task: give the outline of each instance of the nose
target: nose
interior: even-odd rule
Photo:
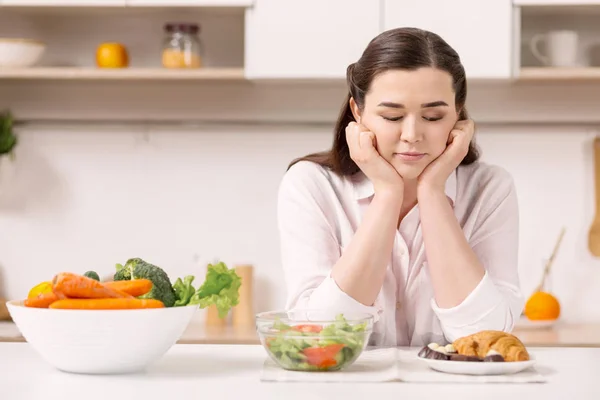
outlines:
[[[415,143],[421,141],[421,135],[419,127],[417,122],[415,118],[411,116],[412,117],[406,117],[403,121],[401,135],[401,140],[408,143]]]

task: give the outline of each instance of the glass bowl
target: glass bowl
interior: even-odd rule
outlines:
[[[283,369],[297,371],[336,371],[341,370],[353,364],[359,357],[367,345],[373,329],[374,318],[371,314],[363,313],[345,313],[322,310],[297,310],[273,311],[256,314],[256,328],[261,342],[271,359]]]

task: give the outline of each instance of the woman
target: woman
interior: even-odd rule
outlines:
[[[510,331],[521,312],[524,303],[518,280],[518,203],[512,179],[505,170],[478,161],[478,152],[473,142],[474,124],[467,116],[465,72],[458,55],[445,41],[433,33],[413,28],[386,31],[372,40],[359,60],[347,68],[348,97],[336,124],[333,146],[330,151],[310,155],[294,161],[283,178],[278,197],[278,215],[284,273],[289,294],[287,308],[324,309],[345,312],[369,312],[377,317],[371,344],[383,346],[420,346],[431,342],[448,343],[461,336],[487,329]]]

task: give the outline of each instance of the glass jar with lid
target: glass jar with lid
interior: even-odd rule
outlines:
[[[204,51],[202,42],[199,36],[200,28],[198,24],[190,23],[168,23],[164,25],[165,36],[162,48],[162,65],[166,68],[198,68],[202,66],[202,60]]]

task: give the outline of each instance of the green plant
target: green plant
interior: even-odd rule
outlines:
[[[13,151],[17,144],[17,138],[13,132],[13,119],[11,114],[8,110],[0,114],[0,157],[7,154],[13,156],[14,156]]]

